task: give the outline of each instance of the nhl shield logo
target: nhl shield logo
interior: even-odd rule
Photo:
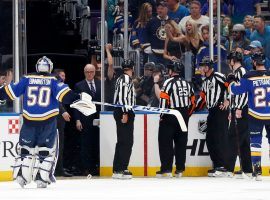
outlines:
[[[206,134],[207,126],[207,121],[205,120],[200,120],[198,123],[198,129],[199,133],[204,134]]]

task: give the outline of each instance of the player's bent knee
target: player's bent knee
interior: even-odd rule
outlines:
[[[18,157],[15,158],[15,164],[13,167],[13,179],[17,179],[18,176],[21,176],[24,180],[26,185],[30,183],[32,179],[33,169],[35,161],[34,155],[35,153],[35,148],[31,148],[26,146],[21,146],[20,148]]]

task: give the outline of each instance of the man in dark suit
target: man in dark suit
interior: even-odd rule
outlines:
[[[89,175],[87,174],[95,175],[99,175],[99,127],[93,125],[94,119],[99,119],[99,114],[100,108],[97,107],[97,113],[89,116],[85,116],[76,110],[74,112],[74,117],[76,121],[76,126],[77,130],[81,133],[81,159],[82,165],[83,175]],[[90,64],[87,64],[84,69],[85,79],[81,81],[76,84],[74,90],[79,93],[84,92],[92,96],[93,101],[101,101],[101,84],[100,80],[95,79],[95,74],[96,70],[94,65]]]

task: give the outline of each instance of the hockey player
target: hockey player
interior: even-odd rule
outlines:
[[[19,143],[20,149],[14,165],[13,178],[23,187],[31,182],[32,180],[36,182],[38,188],[46,188],[48,183],[49,184],[56,181],[53,174],[57,159],[57,127],[56,118],[59,113],[58,102],[69,104],[76,101],[72,106],[87,115],[89,115],[95,112],[95,106],[92,102],[90,97],[86,94],[82,93],[80,101],[80,95],[73,93],[66,84],[58,82],[58,80],[51,73],[53,68],[53,64],[50,59],[44,56],[37,61],[36,68],[37,73],[26,75],[17,83],[12,83],[0,89],[0,99],[9,99],[13,100],[23,95],[23,116],[24,122],[20,132]]]
[[[231,112],[229,116],[230,121],[228,139],[229,145],[228,152],[229,150],[228,157],[228,170],[232,176],[232,172],[234,172],[235,164],[237,156],[238,154],[240,162],[241,169],[242,170],[234,173],[236,177],[237,178],[242,178],[242,171],[251,178],[252,174],[252,167],[250,151],[250,140],[248,128],[248,106],[247,104],[248,98],[246,93],[240,95],[235,95],[231,96],[230,100],[230,104]],[[228,82],[230,78],[238,83],[245,73],[246,75],[246,69],[242,66],[243,56],[241,52],[234,51],[229,54],[228,58],[230,67],[233,73],[228,76]]]
[[[239,84],[232,82],[229,88],[234,95],[239,95],[244,93],[248,93],[248,103],[249,111],[248,109],[249,121],[249,125],[251,148],[251,157],[254,170],[253,174],[256,180],[261,180],[261,151],[262,137],[262,133],[264,126],[270,125],[270,71],[266,70],[264,65],[265,59],[264,54],[260,53],[255,53],[252,57],[254,67],[255,71],[250,71],[245,74],[241,79]],[[269,135],[266,136],[269,138]]]

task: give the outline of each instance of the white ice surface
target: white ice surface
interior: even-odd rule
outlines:
[[[131,180],[114,180],[109,178],[91,179],[62,180],[58,180],[56,184],[52,184],[46,189],[36,189],[36,185],[34,183],[29,185],[22,190],[16,182],[0,182],[0,200],[33,200],[51,200],[55,199],[64,200],[80,200],[84,199],[91,200],[136,200],[146,199],[181,200],[262,200],[270,200],[270,177],[263,177],[263,181],[260,182],[252,180],[244,180],[229,178],[197,178],[183,177],[185,178],[177,179],[135,178]]]

